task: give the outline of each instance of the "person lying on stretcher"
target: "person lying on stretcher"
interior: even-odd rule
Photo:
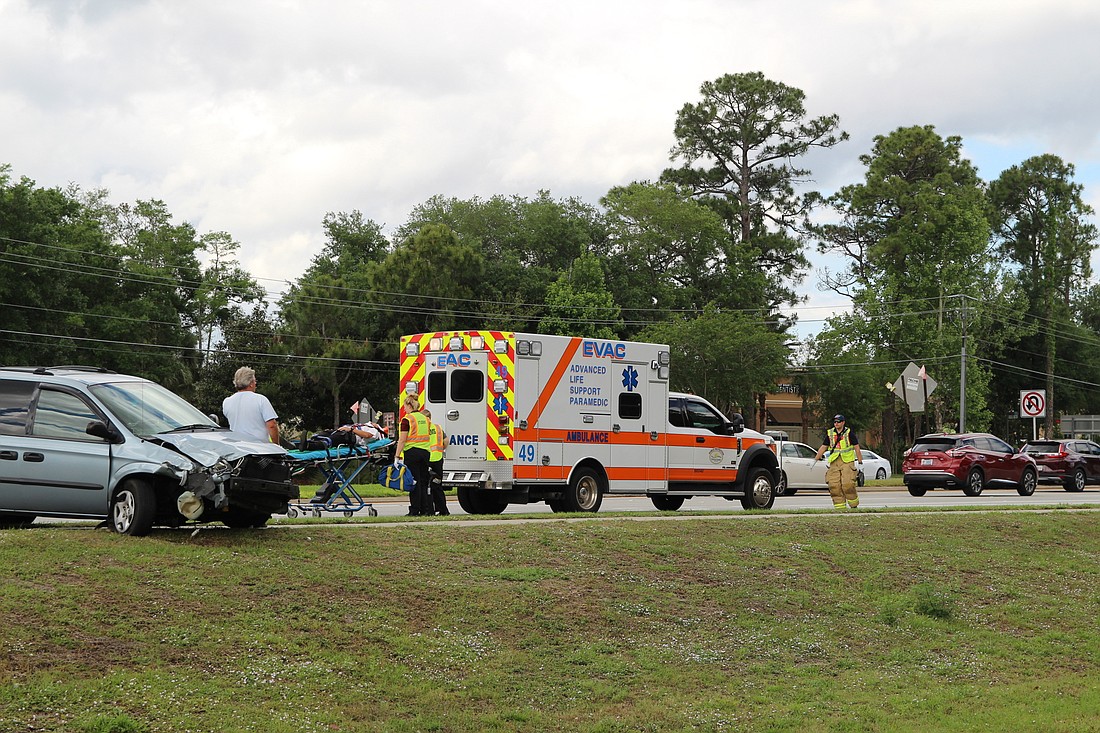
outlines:
[[[340,426],[337,430],[343,432],[352,432],[356,437],[356,443],[360,446],[365,446],[371,442],[379,439],[387,437],[385,429],[376,423],[372,422],[363,423]]]

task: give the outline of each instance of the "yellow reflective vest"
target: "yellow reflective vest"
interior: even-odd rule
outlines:
[[[829,443],[829,448],[826,455],[827,462],[831,463],[839,457],[843,460],[848,463],[854,462],[856,457],[854,446],[850,441],[850,430],[846,425],[843,432],[838,435],[837,431],[831,427],[827,432]]]
[[[404,448],[420,448],[428,451],[432,439],[429,430],[431,424],[425,416],[419,412],[407,413],[405,417],[409,422],[410,429],[405,444]]]
[[[429,445],[430,457],[430,462],[437,462],[443,460],[445,448],[445,435],[443,430],[435,423],[430,423],[429,428],[429,433],[431,437]]]

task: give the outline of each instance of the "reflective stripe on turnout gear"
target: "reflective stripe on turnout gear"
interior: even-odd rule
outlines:
[[[846,426],[839,436],[834,428],[830,428],[827,432],[829,439],[829,447],[826,457],[827,462],[831,463],[839,457],[849,464],[855,460],[855,450],[849,439],[851,429]]]

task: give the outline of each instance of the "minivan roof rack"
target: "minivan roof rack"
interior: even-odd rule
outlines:
[[[115,372],[103,367],[84,365],[58,365],[56,366],[48,367],[49,370],[61,370],[84,371],[107,374],[114,374]]]

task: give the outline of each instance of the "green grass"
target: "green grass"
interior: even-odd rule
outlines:
[[[0,730],[129,733],[164,731],[597,731],[1096,731],[1100,721],[1100,511],[1061,511],[753,514],[659,522],[605,518],[573,523],[546,516],[535,522],[375,522],[342,528],[321,524],[274,527],[263,531],[158,531],[140,540],[72,525],[0,532],[0,562],[6,570],[0,598]]]

